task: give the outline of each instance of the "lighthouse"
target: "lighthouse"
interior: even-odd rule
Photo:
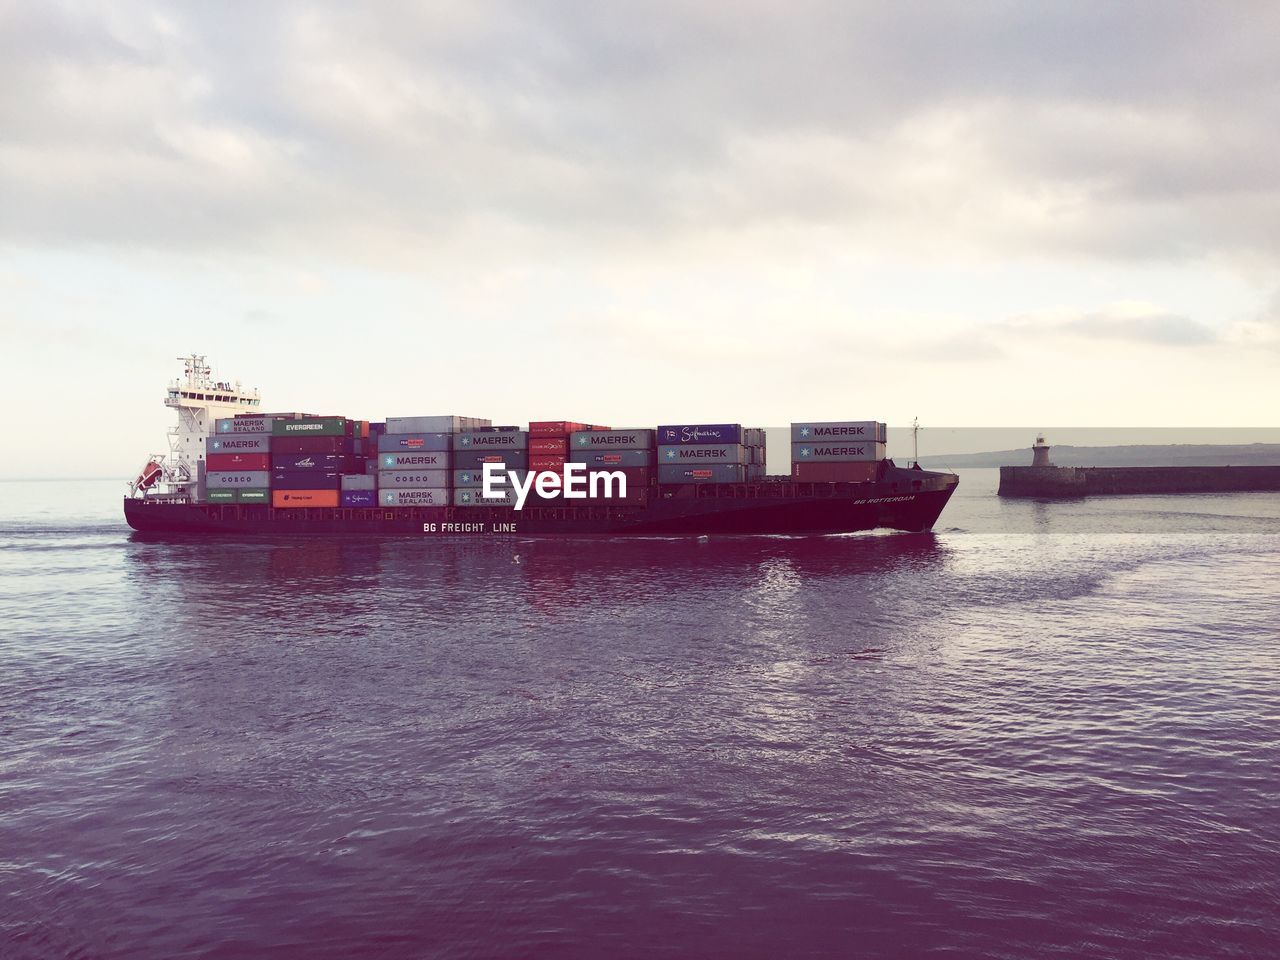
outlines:
[[[1038,434],[1032,448],[1033,456],[1032,467],[1050,467],[1049,454],[1050,447],[1047,443],[1043,433]]]

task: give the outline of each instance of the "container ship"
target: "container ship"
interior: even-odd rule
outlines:
[[[264,412],[258,391],[215,378],[203,355],[181,358],[185,376],[170,383],[164,402],[178,414],[169,432],[167,453],[151,455],[123,498],[125,519],[136,531],[172,534],[461,537],[803,535],[847,533],[882,528],[915,532],[930,531],[958,484],[956,475],[898,466],[885,455],[886,425],[876,421],[834,420],[791,424],[789,472],[778,476],[766,473],[766,431],[734,423],[662,425],[620,429],[573,420],[531,421],[526,427],[494,425],[489,419],[451,415],[389,417],[381,422],[302,412]]]

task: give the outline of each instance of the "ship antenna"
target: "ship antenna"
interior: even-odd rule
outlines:
[[[912,429],[913,439],[913,466],[918,466],[918,437],[920,426],[918,417],[913,419]]]

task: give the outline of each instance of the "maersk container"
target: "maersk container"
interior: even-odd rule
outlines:
[[[886,442],[885,425],[876,421],[835,421],[831,422],[791,423],[791,438],[793,442],[842,442],[849,441]]]
[[[445,487],[449,485],[449,471],[442,469],[432,470],[381,470],[377,476],[378,489],[399,488],[411,489]]]
[[[352,435],[354,423],[343,417],[322,417],[318,418],[304,418],[293,420],[276,420],[272,422],[272,436],[303,437],[326,436],[343,437]]]
[[[250,435],[244,436],[233,435],[229,436],[211,436],[206,438],[206,454],[234,453],[249,454],[269,453],[271,449],[271,438],[266,435]]]
[[[416,416],[414,417],[388,417],[385,423],[385,434],[415,434],[450,433],[491,425],[491,419],[455,416]]]
[[[340,479],[340,488],[344,491],[374,491],[377,487],[377,476],[372,474],[343,474]]]
[[[484,463],[493,462],[507,465],[505,469],[516,470],[523,470],[528,468],[528,456],[525,450],[491,450],[458,451],[453,454],[452,465],[455,470],[466,469],[478,470],[483,468]]]
[[[451,475],[453,487],[480,487],[483,483],[483,471],[476,469],[454,469]],[[514,469],[510,471],[515,473],[517,482],[524,483],[529,471],[521,469]],[[504,478],[509,477],[508,472],[499,475]],[[504,483],[509,484],[510,480],[504,480]]]
[[[885,458],[885,447],[884,443],[844,441],[846,442],[792,442],[792,463],[811,462],[848,462],[877,461]]]
[[[340,507],[373,507],[378,505],[378,496],[376,491],[372,489],[349,490],[345,489],[340,492]]]
[[[707,463],[702,465],[688,464],[660,464],[658,468],[658,483],[663,484],[702,483],[741,483],[746,481],[746,467],[741,464],[720,463],[716,464]]]
[[[455,490],[453,494],[453,505],[459,507],[488,506],[514,506],[517,502],[518,497],[514,491],[510,491],[498,497],[483,497],[479,488],[468,487]]]
[[[286,454],[290,453],[307,454],[353,454],[356,441],[352,438],[333,436],[310,436],[290,437],[272,436],[271,441],[271,450],[273,454]]]
[[[206,466],[208,470],[219,471],[269,471],[271,467],[271,456],[264,453],[217,453],[207,455]]]
[[[271,468],[276,471],[308,471],[315,470],[329,472],[342,472],[350,468],[352,458],[341,454],[284,454],[276,453],[271,456]]]
[[[473,431],[454,433],[452,440],[453,451],[473,451],[478,450],[493,451],[518,450],[523,451],[527,449],[527,431],[497,431],[493,432]]]
[[[338,472],[316,471],[273,471],[270,475],[271,481],[270,485],[274,489],[293,489],[302,490],[339,489],[341,476]]]
[[[617,448],[618,449],[572,450],[569,456],[570,462],[585,464],[590,469],[602,469],[632,467],[647,467],[655,464],[654,450]]]
[[[527,448],[530,455],[559,455],[563,457],[567,453],[568,440],[566,436],[541,437],[530,434]]]
[[[378,501],[380,505],[386,507],[409,506],[447,506],[450,501],[449,490],[442,487],[437,488],[407,489],[400,488],[378,490]]]
[[[449,451],[452,447],[452,434],[443,432],[432,433],[392,434],[380,434],[377,439],[377,449],[379,453],[423,452],[432,451]]]
[[[215,420],[215,434],[270,434],[272,430],[273,417],[254,417],[248,418],[235,417]]]
[[[683,425],[660,425],[657,429],[657,444],[662,445],[713,444],[719,445],[743,443],[743,427],[739,424],[687,424]]]
[[[621,449],[650,449],[655,447],[653,429],[617,430],[579,430],[571,434],[570,450]]]
[[[746,462],[746,448],[739,444],[690,444],[686,445],[664,445],[658,448],[658,461],[659,465],[674,464],[699,464],[703,463],[740,464]]]
[[[334,508],[339,505],[339,491],[335,489],[290,489],[280,490],[272,490],[272,507],[278,509],[317,507]]]
[[[264,488],[270,485],[271,473],[263,471],[211,471],[206,473],[206,482],[208,490],[236,488]]]
[[[449,451],[433,451],[427,452],[380,453],[377,458],[378,467],[382,470],[401,469],[448,469],[451,464],[451,457]]]

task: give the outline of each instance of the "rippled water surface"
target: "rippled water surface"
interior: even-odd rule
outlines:
[[[297,957],[1267,957],[1280,948],[1280,494],[1114,498],[1059,505],[997,500],[994,471],[968,471],[934,534],[702,542],[143,541],[121,523],[116,483],[0,484],[0,958]]]

